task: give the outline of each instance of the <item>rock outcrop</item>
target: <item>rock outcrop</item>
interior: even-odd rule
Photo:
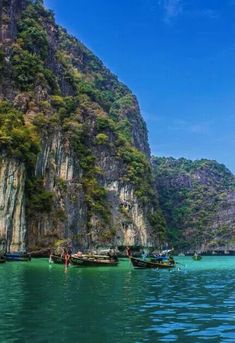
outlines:
[[[8,250],[11,248],[15,250],[24,250],[26,241],[26,230],[25,207],[25,168],[23,164],[17,161],[13,160],[3,157],[0,162],[0,240],[6,240],[8,244]]]
[[[45,249],[61,240],[70,239],[75,246],[90,247],[101,245],[115,245],[119,246],[134,245],[145,246],[158,245],[159,231],[164,232],[164,220],[157,221],[162,215],[153,189],[150,162],[150,152],[145,124],[141,116],[137,100],[127,88],[81,43],[56,24],[52,13],[44,8],[41,0],[0,0],[0,116],[1,188],[0,232],[2,237],[8,240],[8,249],[23,249],[26,244],[29,250]]]

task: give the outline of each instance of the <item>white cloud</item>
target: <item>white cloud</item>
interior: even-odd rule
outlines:
[[[193,17],[199,17],[211,19],[217,19],[219,18],[219,14],[218,10],[213,9],[209,8],[200,8],[196,9],[189,6],[186,1],[182,0],[157,0],[158,5],[161,9],[163,12],[164,18],[164,22],[167,24],[172,24],[173,20],[180,16]],[[235,4],[235,0],[230,1],[234,1],[234,5]]]
[[[162,8],[164,12],[164,19],[165,23],[169,24],[173,21],[171,20],[177,17],[183,13],[183,4],[182,0],[159,0],[158,3],[161,8],[162,6]]]
[[[176,17],[183,13],[183,5],[181,0],[165,0],[164,3],[165,13],[167,18],[170,19],[174,17]]]

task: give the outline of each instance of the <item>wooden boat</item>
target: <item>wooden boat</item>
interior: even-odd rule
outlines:
[[[193,260],[198,261],[202,259],[203,258],[199,255],[196,254],[192,256]]]
[[[62,264],[67,265],[65,264],[69,265],[70,263],[70,257],[66,260],[64,256],[51,254],[49,259],[49,263]]]
[[[6,253],[4,256],[7,262],[8,261],[17,261],[26,262],[31,261],[31,255],[27,253],[23,252],[14,252],[12,253]]]
[[[49,263],[50,261],[50,263],[61,264],[65,264],[65,258],[58,255],[50,255]]]
[[[75,255],[72,255],[70,260],[72,265],[74,265],[82,267],[88,267],[93,266],[91,267],[98,266],[117,266],[118,264],[118,259],[114,258],[113,259],[108,256],[96,255],[83,255],[79,256]]]
[[[176,264],[174,260],[169,260],[169,259],[165,261],[158,261],[154,259],[149,260],[145,260],[133,257],[130,257],[132,264],[135,268],[152,268],[167,269],[174,268]]]

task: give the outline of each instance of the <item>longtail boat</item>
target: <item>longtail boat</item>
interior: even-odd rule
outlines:
[[[61,256],[57,255],[52,255],[54,254],[50,255],[49,261],[50,263],[61,264],[65,264],[65,258]]]
[[[97,255],[83,255],[79,256],[75,255],[72,255],[70,260],[72,265],[74,265],[82,267],[88,267],[93,266],[91,267],[98,266],[117,266],[118,264],[118,259],[116,258],[110,258],[109,256]]]
[[[195,254],[192,256],[193,260],[198,261],[202,259],[202,256]]]
[[[66,265],[67,267],[70,263],[70,257],[68,254],[66,259],[65,256],[51,254],[49,259],[49,263],[62,264]]]
[[[6,260],[7,261],[17,261],[26,262],[31,261],[31,255],[25,252],[14,252],[10,253],[6,253],[4,256]]]
[[[132,264],[135,268],[153,268],[166,269],[170,269],[175,267],[176,265],[175,261],[172,259],[164,261],[158,261],[154,259],[147,260],[139,259],[141,258],[130,257]]]

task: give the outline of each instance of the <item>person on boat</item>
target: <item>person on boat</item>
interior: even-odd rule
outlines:
[[[72,248],[70,246],[68,249],[68,253],[71,257],[72,253]]]
[[[143,260],[146,260],[147,255],[145,251],[143,249],[141,256]]]
[[[63,248],[63,250],[61,254],[61,258],[65,258],[64,257],[67,252],[66,248]]]
[[[127,256],[130,257],[131,255],[131,250],[129,246],[126,248],[126,250]]]
[[[66,252],[64,256],[64,263],[66,267],[68,267],[70,262],[70,255]]]

